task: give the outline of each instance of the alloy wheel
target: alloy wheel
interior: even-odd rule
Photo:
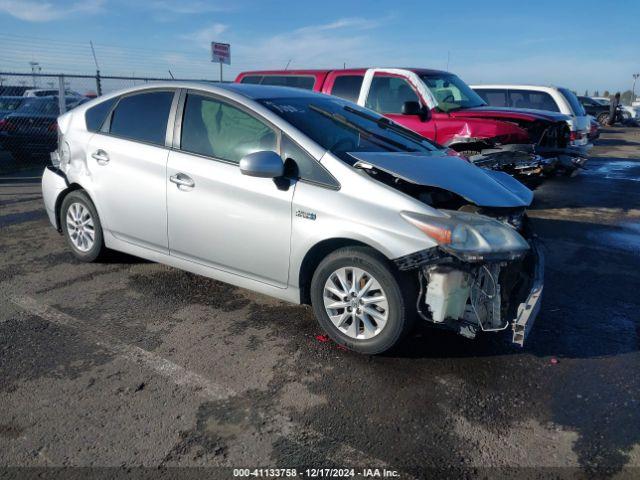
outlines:
[[[81,203],[75,202],[70,205],[67,211],[66,222],[67,232],[71,241],[76,249],[82,252],[87,252],[93,247],[95,239],[95,231],[94,222],[91,213],[87,207]]]
[[[379,282],[367,271],[354,267],[344,267],[335,271],[330,275],[325,283],[323,291],[323,299],[326,312],[329,318],[336,328],[349,337],[354,339],[363,340],[373,338],[383,330],[387,322],[389,311],[387,297]]]

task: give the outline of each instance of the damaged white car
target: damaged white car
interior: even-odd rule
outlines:
[[[220,86],[176,82],[143,86],[107,95],[81,106],[59,118],[59,147],[43,177],[44,200],[51,223],[64,235],[74,255],[83,261],[95,261],[108,249],[122,251],[296,303],[310,303],[322,328],[338,343],[361,353],[376,354],[394,347],[418,320],[473,337],[479,332],[511,329],[512,340],[521,346],[538,312],[542,290],[542,260],[524,213],[533,193],[506,173],[480,169],[451,151],[440,149],[418,135],[373,112],[338,98],[286,88],[233,84]]]

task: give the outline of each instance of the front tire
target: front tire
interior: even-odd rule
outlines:
[[[311,284],[311,297],[314,313],[322,329],[337,343],[357,352],[367,354],[379,354],[394,348],[410,330],[414,320],[413,310],[415,286],[399,273],[391,262],[372,249],[365,247],[346,247],[335,251],[322,260],[314,273]]]
[[[607,113],[602,113],[597,116],[597,121],[603,126],[607,125],[609,120],[609,114]]]
[[[69,193],[62,202],[60,213],[60,224],[65,238],[74,256],[84,262],[93,262],[100,258],[105,251],[102,228],[95,206],[84,191],[77,190]]]

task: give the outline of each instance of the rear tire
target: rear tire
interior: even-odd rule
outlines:
[[[396,346],[411,329],[415,319],[414,310],[417,282],[411,282],[397,270],[391,262],[371,248],[355,246],[338,249],[327,256],[319,265],[314,273],[311,283],[311,300],[315,316],[322,329],[337,343],[357,352],[365,354],[378,354],[389,350]]]
[[[86,193],[80,189],[69,193],[63,200],[60,212],[60,224],[65,238],[74,256],[84,262],[93,262],[99,259],[105,252],[102,228],[96,208]]]

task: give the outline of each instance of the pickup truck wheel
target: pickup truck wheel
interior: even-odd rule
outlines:
[[[410,299],[410,294],[415,291],[388,260],[370,248],[362,247],[347,247],[334,251],[322,261],[314,273],[311,284],[311,299],[315,315],[320,325],[335,342],[360,353],[371,354],[382,353],[396,346],[413,325],[414,317],[411,306],[415,303],[415,296]]]
[[[63,233],[75,257],[84,262],[92,262],[98,259],[105,251],[103,239],[103,234],[99,218],[95,207],[87,195],[82,190],[77,190],[69,193],[63,200],[60,212],[60,222]]]

